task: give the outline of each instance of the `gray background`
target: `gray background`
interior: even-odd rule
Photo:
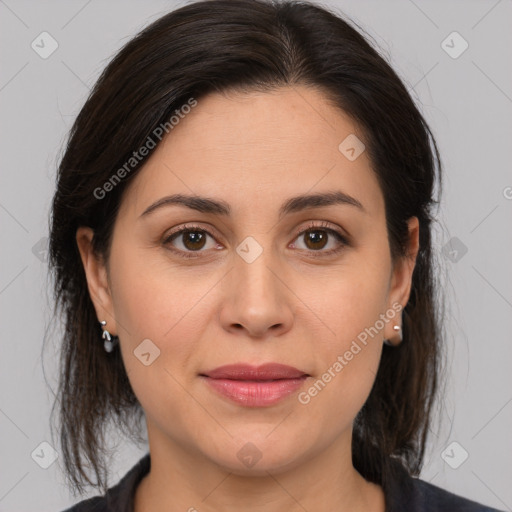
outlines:
[[[511,0],[447,1],[338,1],[323,3],[343,10],[371,34],[416,98],[439,143],[445,169],[443,205],[436,234],[436,251],[447,270],[440,275],[449,297],[447,330],[448,386],[441,414],[442,430],[432,433],[421,478],[458,494],[504,510],[512,510],[511,426],[512,418],[511,354],[512,306],[511,238],[512,180],[508,159],[512,138],[511,24],[512,6]],[[2,336],[0,420],[0,511],[58,511],[78,501],[65,488],[59,459],[44,470],[41,466],[50,451],[44,441],[59,449],[50,436],[49,415],[56,382],[57,333],[43,355],[42,340],[51,318],[45,258],[43,247],[48,229],[48,211],[54,187],[55,168],[68,131],[89,90],[111,56],[141,28],[181,3],[160,1],[0,1],[0,89],[2,180],[0,192],[0,219],[2,234],[0,293]],[[146,450],[121,441],[112,463],[114,484]],[[60,46],[45,60],[30,46],[44,30],[50,33]],[[455,59],[445,51],[458,52],[464,43],[457,36],[441,44],[455,30],[470,44],[467,50]],[[456,469],[452,468],[460,463],[466,451],[470,456]]]

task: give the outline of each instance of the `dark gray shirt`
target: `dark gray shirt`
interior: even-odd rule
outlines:
[[[494,509],[456,495],[424,481],[410,476],[403,468],[393,480],[383,487],[386,503],[386,512],[501,512]],[[133,512],[135,491],[140,481],[150,471],[150,454],[148,453],[136,463],[122,479],[114,486],[110,488],[104,496],[98,496],[84,500],[62,512]]]

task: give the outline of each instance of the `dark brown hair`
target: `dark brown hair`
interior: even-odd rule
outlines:
[[[169,121],[172,114],[192,97],[199,101],[207,93],[231,89],[268,91],[282,86],[307,85],[322,91],[335,107],[347,113],[363,130],[365,145],[384,196],[388,236],[393,261],[405,256],[408,237],[407,220],[415,215],[420,221],[420,247],[413,276],[411,297],[403,312],[403,343],[397,347],[385,346],[375,383],[354,424],[352,453],[354,466],[367,480],[385,485],[394,470],[399,467],[416,476],[421,469],[434,400],[439,386],[441,323],[431,239],[435,184],[441,191],[441,162],[433,135],[400,78],[362,34],[338,14],[304,1],[209,0],[192,3],[169,13],[152,23],[124,46],[101,74],[71,129],[65,152],[60,162],[51,213],[50,264],[54,279],[55,300],[66,321],[62,334],[61,367],[58,396],[60,442],[67,475],[75,490],[82,492],[84,484],[107,488],[108,466],[105,457],[104,433],[110,421],[134,438],[139,436],[143,412],[131,387],[118,349],[107,356],[101,342],[101,330],[89,293],[75,238],[79,225],[94,228],[93,247],[108,262],[112,230],[123,193],[151,152],[100,199],[94,191],[103,186],[145,143],[157,127]]]

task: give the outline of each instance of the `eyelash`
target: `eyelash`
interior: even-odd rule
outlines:
[[[345,247],[350,245],[346,237],[336,230],[329,227],[330,223],[324,222],[317,224],[311,222],[307,227],[303,229],[295,235],[294,240],[310,231],[318,230],[319,231],[325,231],[334,236],[340,244],[340,247],[326,251],[318,250],[320,251],[307,251],[312,253],[313,257],[318,258],[332,256],[342,251]],[[164,238],[163,243],[165,246],[174,239],[186,232],[199,232],[204,233],[215,239],[214,235],[204,228],[196,225],[187,224],[178,230],[174,231]],[[205,251],[185,251],[179,250],[169,247],[169,250],[178,256],[187,259],[200,257],[194,254]]]

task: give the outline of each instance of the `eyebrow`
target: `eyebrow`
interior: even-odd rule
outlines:
[[[305,195],[301,195],[290,198],[284,202],[279,211],[279,219],[288,214],[298,212],[303,210],[336,205],[349,205],[355,207],[365,214],[366,211],[361,202],[349,195],[340,191],[333,191],[331,192],[320,193]],[[230,216],[231,212],[230,205],[224,201],[195,195],[174,194],[159,199],[144,210],[140,217],[144,217],[158,209],[173,205],[183,206],[197,211],[202,213],[226,216]]]

